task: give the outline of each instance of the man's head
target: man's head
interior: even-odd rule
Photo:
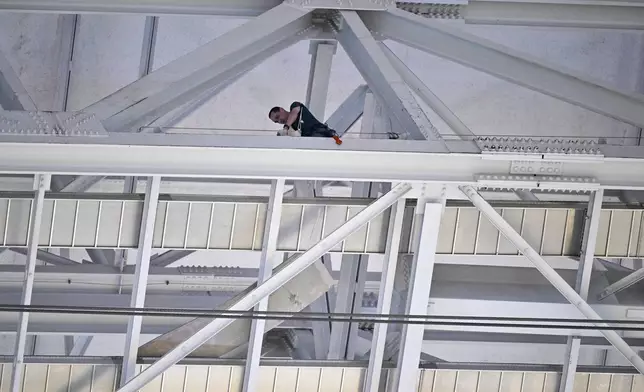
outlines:
[[[290,113],[283,108],[278,106],[272,108],[269,112],[269,119],[275,123],[284,124],[286,124],[289,114]]]

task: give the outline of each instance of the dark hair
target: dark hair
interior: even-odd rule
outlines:
[[[278,112],[280,111],[280,107],[276,106],[274,107],[269,111],[269,116],[268,114],[269,118],[270,118],[270,117],[273,113]]]

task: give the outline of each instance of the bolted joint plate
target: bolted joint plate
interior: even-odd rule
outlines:
[[[31,136],[107,136],[107,132],[94,113],[78,112],[63,112],[3,111],[0,115],[0,134],[22,135]]]
[[[408,12],[428,18],[437,19],[464,19],[462,14],[466,6],[465,4],[451,4],[429,3],[422,3],[418,1],[416,2],[397,2],[397,7]]]
[[[475,142],[483,153],[497,153],[530,154],[577,155],[604,156],[596,140],[590,139],[539,138],[523,137],[475,137]]]
[[[354,10],[386,10],[387,8],[396,7],[396,4],[394,0],[286,0],[285,3],[305,8],[318,9],[331,9]]]
[[[493,190],[515,190],[519,189],[530,190],[562,191],[565,192],[581,192],[594,191],[601,188],[595,179],[590,177],[543,176],[491,174],[484,174],[475,176],[478,188],[483,188]]]
[[[564,174],[564,163],[559,161],[545,161],[541,160],[533,161],[520,161],[511,161],[510,168],[510,174],[519,175],[529,175],[552,176],[560,176]]]

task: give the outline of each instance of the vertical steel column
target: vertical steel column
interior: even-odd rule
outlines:
[[[155,176],[147,179],[146,192],[140,230],[135,272],[135,279],[130,303],[130,307],[135,308],[144,308],[151,252],[158,201],[161,177]],[[122,369],[121,378],[121,385],[125,385],[134,375],[136,367],[136,362],[142,323],[142,316],[130,316],[128,323]]]
[[[311,55],[310,71],[307,88],[305,103],[314,116],[320,119],[324,119],[325,115],[330,75],[333,58],[337,48],[337,42],[329,42],[311,41],[309,51]],[[330,336],[330,328],[327,322],[313,322],[314,350],[315,359],[324,359],[328,351]],[[294,182],[294,193],[296,197],[321,197],[323,193],[316,191],[317,182],[299,180]],[[315,312],[330,312],[331,300],[328,292],[322,297],[317,299],[310,305],[310,309]],[[322,263],[331,271],[330,255],[322,255]]]
[[[145,22],[142,44],[141,58],[139,68],[139,78],[143,78],[153,71],[154,56],[156,44],[159,17],[153,16],[147,16]]]
[[[389,192],[372,203],[309,249],[286,265],[260,285],[242,297],[233,305],[228,308],[229,311],[245,311],[251,309],[263,298],[267,297],[308,267],[326,253],[361,227],[384,211],[411,190],[412,186],[408,183],[400,183]],[[146,369],[125,385],[120,388],[117,392],[134,392],[138,390],[195,350],[233,322],[233,319],[218,318],[212,321],[205,326]]]
[[[601,189],[592,193],[590,197],[589,206],[585,218],[585,224],[583,234],[580,259],[576,281],[575,289],[583,300],[587,300],[594,261],[594,254],[599,226],[603,196],[603,190]],[[581,341],[580,337],[576,336],[569,336],[567,340],[565,359],[559,389],[560,392],[573,392],[574,378],[576,371],[579,356]]]
[[[368,255],[343,255],[342,260],[339,281],[337,287],[337,294],[333,313],[360,313],[368,262]],[[357,335],[357,323],[335,322],[331,326],[331,331],[327,358],[332,360],[345,359],[350,360],[354,358]],[[360,132],[360,136],[373,136],[377,103],[372,93],[368,91],[365,96],[365,102]],[[360,182],[353,182],[351,197],[362,198],[378,195],[372,192],[375,188],[372,183]]]
[[[69,91],[71,79],[71,69],[75,39],[78,24],[80,19],[80,15],[68,14],[58,16],[57,39],[58,48],[57,53],[58,57],[57,82],[54,98],[54,110],[66,111],[69,95]]]
[[[362,292],[360,288],[364,289],[364,281],[367,270],[368,258],[360,255],[343,255],[341,264],[340,275],[338,282],[336,299],[333,313],[352,313],[357,294],[362,300]],[[349,338],[350,327],[350,323],[346,322],[333,322],[331,325],[331,331],[328,349],[328,354],[327,358],[332,360],[347,359],[352,359],[346,357]],[[370,183],[353,183],[352,192],[351,196],[359,198],[370,196],[370,191],[371,187]]]
[[[460,186],[461,191],[471,200],[474,205],[522,254],[528,258],[545,278],[573,305],[587,318],[596,321],[593,325],[610,328],[592,308],[521,236],[498,212],[479,195],[475,188],[470,186]],[[623,339],[616,331],[602,328],[601,332],[605,337],[640,373],[644,374],[644,361]]]
[[[399,252],[405,207],[405,199],[399,201],[396,205],[392,207],[389,222],[388,234],[385,251],[385,258],[383,263],[378,301],[378,305],[377,314],[390,314],[394,284],[394,280],[399,256]],[[376,323],[374,329],[372,340],[369,362],[364,384],[363,392],[379,392],[383,358],[385,349],[388,324],[384,323]]]
[[[437,199],[431,199],[425,196],[419,198],[415,213],[416,217],[415,221],[420,225],[414,243],[414,254],[405,314],[416,315],[426,315],[427,311],[435,260],[435,256],[441,219],[445,203],[443,190],[441,197]],[[418,369],[421,353],[425,326],[421,325],[404,325],[401,334],[400,346],[392,391],[403,392],[413,391],[417,388],[418,374]]]
[[[311,63],[305,103],[313,115],[321,120],[325,118],[325,113],[329,83],[333,57],[336,52],[337,42],[329,42],[311,41],[309,52],[311,55]]]
[[[27,243],[28,245],[23,288],[21,302],[22,305],[30,305],[32,297],[35,275],[36,260],[40,235],[45,193],[49,188],[51,178],[49,174],[36,174],[34,178],[34,187],[35,193],[31,208],[28,238]],[[13,367],[11,379],[11,392],[19,392],[22,388],[22,382],[24,366],[24,356],[26,343],[29,312],[23,312],[19,314],[17,334],[15,344]]]
[[[264,232],[257,285],[263,284],[272,274],[272,263],[275,259],[282,209],[282,202],[285,182],[284,179],[272,180],[269,202],[266,214]],[[266,327],[266,320],[260,319],[255,319],[251,321],[251,325],[245,369],[244,373],[243,392],[252,392],[257,390],[260,360],[261,356],[263,339]],[[259,301],[253,310],[258,311],[268,311],[268,296]]]

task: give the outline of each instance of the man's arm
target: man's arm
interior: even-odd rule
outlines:
[[[286,122],[287,127],[292,127],[293,124],[297,119],[301,111],[301,107],[299,106],[295,106],[297,107],[292,108]]]

